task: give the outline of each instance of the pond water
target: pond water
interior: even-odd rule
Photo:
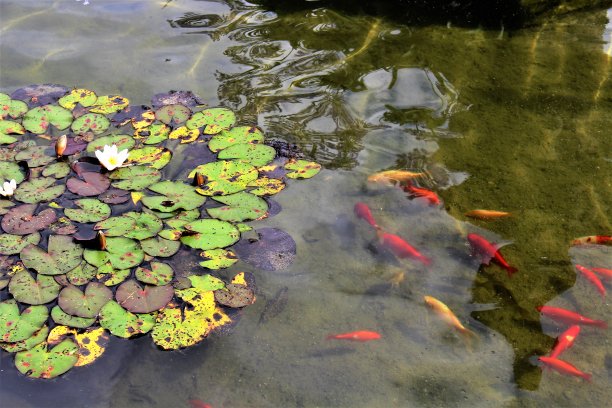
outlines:
[[[136,104],[148,104],[152,95],[170,90],[192,90],[211,106],[223,105],[237,111],[240,123],[259,125],[267,136],[297,144],[307,156],[326,168],[310,181],[293,183],[275,198],[283,211],[254,226],[281,228],[297,241],[297,260],[279,272],[262,271],[241,261],[221,274],[224,278],[245,270],[257,276],[258,302],[244,309],[240,321],[229,335],[214,335],[197,346],[177,352],[159,351],[148,336],[131,341],[113,340],[105,356],[91,366],[75,369],[55,381],[29,380],[17,373],[8,353],[0,352],[0,397],[3,406],[187,407],[194,398],[216,407],[297,406],[405,407],[410,406],[606,406],[611,399],[612,355],[609,330],[587,327],[563,358],[594,376],[590,382],[539,368],[535,357],[547,354],[564,328],[539,314],[535,307],[546,305],[569,308],[590,317],[609,320],[611,305],[574,269],[574,264],[612,268],[612,247],[599,245],[569,246],[574,238],[612,233],[612,148],[611,11],[576,13],[521,29],[449,23],[402,24],[401,19],[318,7],[277,10],[239,1],[130,0],[48,1],[0,1],[0,92],[9,92],[28,84],[52,83],[89,88],[101,94],[121,94]],[[356,202],[366,202],[380,226],[403,237],[433,261],[429,264],[397,259],[382,249],[372,228],[352,213]],[[368,175],[393,168],[426,173],[417,183],[437,192],[444,204],[431,207],[425,199],[411,199],[398,187],[368,182]],[[507,242],[502,255],[520,271],[510,277],[496,264],[484,267],[470,253],[466,235],[473,231],[495,242]],[[470,347],[424,306],[425,294],[445,302],[479,338]],[[325,339],[330,334],[372,329],[383,335],[381,340],[361,343]],[[286,286],[287,304],[277,315],[259,321],[267,301]],[[477,208],[509,211],[513,216],[493,221],[471,220],[463,214]]]

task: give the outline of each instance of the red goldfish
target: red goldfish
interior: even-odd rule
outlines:
[[[466,216],[473,218],[485,220],[497,219],[498,218],[507,217],[511,215],[509,212],[498,211],[494,210],[476,209],[465,213]]]
[[[191,408],[212,408],[212,405],[203,402],[203,401],[195,399],[191,399],[187,401],[189,402]]]
[[[546,306],[540,306],[536,308],[539,312],[548,317],[552,319],[563,323],[570,324],[586,325],[593,326],[601,328],[607,328],[607,323],[601,320],[594,320],[569,310],[561,308]]]
[[[612,245],[612,236],[595,235],[597,236],[587,236],[578,238],[572,241],[571,245],[593,244],[608,245]]]
[[[595,286],[600,293],[602,297],[606,297],[606,290],[603,285],[601,281],[594,272],[585,267],[581,265],[576,264],[575,266],[577,270],[581,272],[584,277]]]
[[[441,201],[437,194],[433,191],[424,188],[418,187],[409,184],[404,187],[404,191],[408,192],[410,196],[427,199],[430,205],[440,205]]]
[[[580,332],[580,326],[576,325],[573,325],[559,336],[553,349],[551,352],[549,357],[553,358],[557,358],[560,354],[572,347],[576,338]]]
[[[537,359],[549,367],[557,371],[562,374],[566,374],[583,378],[588,381],[590,381],[592,376],[588,374],[581,371],[571,364],[565,361],[555,358],[542,356]]]
[[[356,331],[352,332],[344,333],[340,334],[330,335],[326,339],[334,339],[354,341],[365,342],[379,339],[382,337],[379,333],[372,331]]]
[[[591,268],[591,270],[604,277],[608,279],[612,279],[612,269],[600,268]]]
[[[379,231],[378,234],[382,245],[390,250],[393,254],[399,258],[413,258],[427,265],[431,264],[431,260],[423,255],[403,239],[396,235]]]
[[[517,269],[509,265],[507,261],[503,257],[499,251],[500,245],[495,244],[488,241],[483,237],[475,233],[470,233],[467,237],[472,249],[473,254],[481,256],[481,260],[485,265],[489,265],[490,261],[493,260],[501,266],[507,271],[509,276],[518,271]]]
[[[373,227],[378,229],[379,228],[372,214],[370,208],[366,204],[362,202],[357,202],[354,207],[354,212],[357,217],[365,220],[369,224]]]
[[[435,298],[430,296],[424,296],[424,300],[427,306],[430,308],[439,316],[450,326],[456,330],[466,338],[466,340],[471,341],[471,338],[477,338],[477,335],[472,331],[464,327],[457,317],[450,309],[447,305]]]

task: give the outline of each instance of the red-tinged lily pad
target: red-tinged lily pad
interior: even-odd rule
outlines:
[[[87,284],[90,281],[96,276],[97,271],[96,267],[91,265],[86,262],[82,262],[79,266],[66,273],[66,277],[69,283],[73,285],[79,286]]]
[[[0,93],[0,120],[4,119],[8,117],[15,119],[19,118],[28,111],[28,107],[26,103],[20,100],[16,100],[12,99],[8,94]]]
[[[15,365],[20,372],[28,377],[50,379],[58,376],[64,373],[74,366],[78,359],[78,352],[79,348],[72,340],[66,339],[48,351],[46,342],[41,343],[29,350],[18,352],[15,357]]]
[[[86,318],[75,316],[68,314],[61,309],[60,306],[54,306],[51,310],[51,316],[54,322],[60,325],[76,328],[86,328],[90,326],[95,323],[96,318]]]
[[[68,208],[64,209],[65,216],[76,222],[83,223],[97,222],[108,218],[111,214],[111,208],[106,204],[97,199],[81,199],[73,201],[78,208],[74,209]]]
[[[258,240],[243,240],[234,245],[233,249],[241,260],[258,268],[269,271],[278,271],[288,268],[294,261],[296,254],[296,246],[295,242],[291,236],[282,230],[274,228],[264,228],[256,230],[258,236]]]
[[[190,210],[200,207],[205,202],[206,198],[196,192],[195,188],[182,182],[162,181],[148,187],[151,191],[164,195],[162,196],[147,196],[142,198],[142,203],[150,209],[162,212],[172,212],[179,209]]]
[[[275,149],[269,146],[262,144],[257,144],[244,143],[240,144],[235,144],[224,149],[218,153],[218,159],[235,159],[247,162],[256,167],[264,166],[272,161],[276,155]]]
[[[172,157],[172,153],[169,149],[162,147],[147,146],[142,148],[129,151],[128,161],[133,164],[138,164],[147,165],[156,169],[160,169],[166,166],[170,161]]]
[[[291,160],[284,165],[285,169],[290,171],[286,176],[293,179],[307,179],[312,177],[318,173],[321,169],[321,165],[317,163],[303,160]]]
[[[79,104],[84,107],[88,107],[94,104],[97,99],[97,95],[93,91],[85,89],[73,89],[72,91],[58,100],[58,104],[62,107],[67,109],[72,110]]]
[[[227,148],[236,144],[248,143],[252,144],[263,143],[264,139],[264,136],[261,130],[256,127],[250,126],[239,126],[220,132],[222,133],[216,135],[209,141],[208,145],[211,151],[215,152],[215,153]]]
[[[198,105],[203,105],[203,101],[196,95],[189,91],[171,91],[167,93],[160,93],[153,96],[151,100],[152,104],[155,109],[161,108],[162,106],[167,105],[180,104],[192,108]]]
[[[32,109],[25,114],[22,123],[25,129],[30,132],[36,134],[41,134],[46,133],[51,125],[55,127],[59,130],[63,130],[69,127],[73,120],[73,115],[71,111],[59,106],[51,105],[44,105]]]
[[[140,240],[142,240],[156,236],[158,232],[162,229],[163,225],[162,221],[158,217],[153,214],[149,213],[127,212],[122,215],[122,217],[127,217],[131,218],[135,221],[134,226],[131,230],[124,235],[125,237]]]
[[[47,275],[57,275],[66,273],[77,267],[82,262],[83,249],[81,246],[73,242],[72,237],[57,235],[50,235],[48,242],[48,252],[35,245],[29,245],[24,248],[21,253],[21,260],[26,267],[35,270],[40,274]]]
[[[106,191],[110,186],[110,180],[106,175],[94,172],[84,172],[81,176],[83,180],[79,180],[78,178],[69,178],[66,184],[67,188],[73,193],[82,196],[96,196]]]
[[[32,336],[27,339],[21,341],[8,343],[0,343],[0,348],[7,352],[12,353],[17,353],[17,352],[30,349],[46,340],[49,330],[48,326],[43,326],[40,330],[36,331]]]
[[[56,235],[71,235],[75,234],[78,230],[77,226],[71,222],[68,218],[62,217],[48,227],[48,231]]]
[[[50,208],[45,209],[36,215],[33,215],[38,205],[34,204],[24,204],[10,209],[4,216],[1,223],[2,228],[7,234],[27,235],[44,229],[57,220],[56,212]]]
[[[216,201],[226,204],[226,206],[211,208],[207,209],[208,214],[213,218],[226,221],[235,222],[239,222],[264,218],[266,216],[268,207],[266,201],[259,197],[253,194],[245,192],[240,192],[235,194],[211,197]]]
[[[107,204],[121,204],[126,202],[130,200],[130,193],[129,191],[116,188],[111,188],[98,196],[99,200]]]
[[[43,166],[48,164],[56,160],[53,153],[53,149],[49,147],[43,146],[29,146],[24,149],[18,152],[15,156],[15,161],[27,161],[29,167],[32,168]]]
[[[86,318],[93,318],[97,316],[100,310],[106,303],[112,299],[113,295],[110,289],[100,283],[90,282],[85,289],[84,293],[76,287],[71,285],[66,287],[59,293],[58,304],[62,310],[71,315]]]
[[[106,236],[111,237],[116,237],[123,236],[134,229],[136,224],[136,220],[132,217],[122,216],[118,216],[116,217],[112,217],[98,223],[94,226],[94,230],[102,230]]]
[[[19,185],[14,194],[15,199],[19,201],[31,204],[42,202],[49,201],[61,196],[65,191],[65,185],[61,184],[55,185],[57,179],[50,177],[42,177],[29,180],[24,182]]]
[[[143,250],[147,255],[157,257],[169,257],[177,253],[180,247],[180,242],[168,240],[160,237],[154,237],[141,241],[141,245]]]
[[[196,190],[201,194],[208,196],[223,195],[231,194],[245,190],[248,184],[258,178],[258,173],[256,168],[248,163],[235,160],[228,161],[222,160],[201,165],[197,167],[189,174],[189,178],[193,178],[197,172],[204,176],[205,182]]]
[[[143,289],[136,280],[128,280],[120,285],[117,290],[115,296],[118,303],[124,308],[133,313],[148,313],[163,309],[172,299],[174,293],[174,289],[171,285],[157,286],[150,286],[146,285]]]
[[[183,105],[179,104],[174,104],[172,105],[165,105],[158,109],[155,114],[157,119],[166,125],[175,126],[187,121],[191,114],[191,110],[187,107]]]
[[[249,192],[258,196],[268,196],[273,195],[281,191],[285,188],[285,184],[281,180],[273,178],[261,177],[256,180],[248,184],[248,187],[257,187],[249,191]]]
[[[113,186],[120,189],[136,191],[140,191],[157,182],[161,179],[161,172],[158,170],[152,167],[142,165],[140,166],[133,166],[120,168],[112,172],[108,177],[112,180],[119,180],[117,181],[113,181]]]
[[[104,115],[121,111],[129,105],[129,100],[119,95],[109,95],[107,96],[99,96],[96,101],[89,110],[90,112],[104,114]]]
[[[105,132],[109,128],[110,124],[110,120],[103,115],[98,113],[88,113],[74,120],[71,127],[72,131],[77,134],[83,134],[87,132],[91,132],[96,135]]]
[[[24,127],[20,124],[16,122],[5,120],[0,120],[0,144],[8,144],[16,142],[18,139],[10,135],[20,135],[25,133]]]
[[[99,316],[99,321],[101,326],[109,331],[114,335],[123,338],[128,338],[137,335],[149,332],[153,327],[155,323],[155,318],[149,314],[135,314],[128,311],[123,308],[115,301],[109,301],[101,310]]]
[[[106,239],[107,251],[87,250],[84,251],[83,256],[87,262],[95,266],[101,267],[109,261],[113,268],[121,270],[137,266],[144,260],[144,254],[138,242],[128,238],[120,237],[112,237]]]
[[[233,126],[236,120],[234,112],[225,108],[211,108],[193,114],[186,124],[189,129],[203,128],[203,134],[212,135],[216,134]]]
[[[0,234],[0,254],[6,255],[10,255],[19,254],[23,248],[30,244],[37,245],[39,242],[41,237],[39,233],[32,233],[34,234],[26,235]]]
[[[238,258],[234,252],[230,250],[218,249],[212,249],[199,253],[200,257],[204,258],[205,260],[199,263],[202,266],[209,269],[215,270],[227,268],[231,266],[237,262]]]
[[[30,107],[51,104],[56,102],[64,95],[69,92],[69,88],[62,85],[52,84],[38,84],[34,85],[31,85],[18,89],[11,94],[11,98],[25,101]]]
[[[217,302],[222,305],[234,308],[244,307],[253,303],[254,303],[255,297],[254,292],[249,288],[243,285],[230,283],[226,285],[224,289],[215,290],[214,295]]]
[[[240,234],[235,226],[229,222],[212,219],[200,219],[185,225],[184,228],[191,233],[181,237],[181,242],[190,247],[205,250],[227,247],[237,242],[240,238]]]
[[[172,280],[174,275],[174,271],[170,265],[160,262],[151,262],[150,268],[138,267],[135,272],[135,277],[141,282],[152,285],[160,286],[169,284]]]
[[[63,162],[56,162],[46,166],[42,172],[42,176],[47,177],[53,177],[59,179],[66,177],[70,172],[70,167],[67,163]]]
[[[105,145],[112,146],[113,144],[117,146],[118,151],[121,151],[125,149],[129,150],[133,148],[135,144],[135,142],[132,136],[124,134],[114,134],[112,135],[104,136],[96,139],[88,143],[86,151],[93,154],[97,150],[103,151]]]
[[[61,287],[52,276],[48,276],[37,274],[36,279],[26,270],[22,270],[13,276],[9,284],[9,291],[18,302],[33,305],[41,305],[52,301],[57,298],[59,292]]]
[[[28,339],[36,332],[42,328],[48,317],[48,310],[46,306],[31,306],[27,308],[20,313],[17,303],[13,298],[0,303],[0,341],[5,342],[16,342]]]

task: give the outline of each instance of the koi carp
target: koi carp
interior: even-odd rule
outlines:
[[[551,352],[549,357],[556,358],[565,351],[572,347],[576,338],[580,332],[580,325],[573,325],[568,329],[561,334],[557,339],[556,343]]]
[[[443,319],[442,320],[466,338],[464,339],[471,341],[472,337],[476,339],[479,337],[474,332],[466,328],[462,324],[456,316],[447,305],[435,298],[430,296],[424,296],[425,304],[439,316]]]
[[[369,207],[363,202],[357,202],[354,207],[354,212],[357,217],[363,219],[374,228],[378,229],[379,227],[376,222]]]
[[[572,324],[593,326],[605,329],[608,324],[604,321],[591,319],[569,310],[561,308],[548,306],[540,306],[535,308],[544,315],[556,321],[568,324]]]
[[[399,183],[408,181],[415,178],[424,176],[426,174],[419,172],[415,172],[404,170],[387,170],[370,175],[367,179],[370,182],[380,182],[384,183],[393,182]]]
[[[556,358],[543,356],[538,358],[538,360],[545,364],[548,367],[553,369],[562,374],[580,377],[588,381],[592,380],[591,379],[592,375],[581,371],[577,368],[571,364],[565,361]]]
[[[511,215],[509,212],[499,211],[494,210],[476,209],[465,213],[466,216],[473,218],[484,220],[489,220],[496,219],[504,217],[507,217]]]
[[[426,265],[431,264],[431,260],[425,256],[403,239],[397,235],[383,232],[379,230],[378,235],[381,241],[381,245],[390,250],[393,254],[399,258],[412,258],[417,260]]]
[[[428,201],[430,205],[438,205],[442,202],[439,197],[435,192],[425,188],[417,187],[409,184],[404,187],[404,191],[409,193],[410,196],[420,198],[424,198]]]
[[[596,236],[588,236],[577,238],[572,241],[571,245],[596,244],[603,245],[612,245],[612,236],[594,235]]]
[[[364,342],[381,339],[379,338],[383,337],[378,333],[373,331],[369,331],[363,330],[365,331],[357,331],[345,333],[331,335],[327,336],[327,339],[347,340],[352,341]]]
[[[493,260],[507,271],[509,277],[519,270],[511,266],[510,266],[500,253],[499,249],[502,245],[495,244],[490,242],[483,237],[475,233],[469,233],[467,237],[474,255],[479,255],[483,264],[488,265],[492,259]]]
[[[606,290],[598,276],[591,270],[581,265],[577,264],[575,266],[578,271],[591,283],[597,288],[602,297],[606,297]]]

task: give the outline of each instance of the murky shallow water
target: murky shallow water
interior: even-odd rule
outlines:
[[[188,1],[91,1],[87,7],[75,1],[0,1],[0,90],[9,91],[31,83],[54,83],[91,88],[102,94],[120,93],[135,103],[146,103],[153,94],[171,89],[192,89],[212,106],[222,104],[238,111],[244,123],[261,125],[267,136],[293,141],[328,168],[309,182],[295,183],[276,197],[284,211],[254,226],[287,230],[297,242],[298,256],[292,267],[277,273],[260,271],[241,262],[224,275],[247,269],[257,276],[259,302],[245,309],[240,322],[229,336],[214,336],[199,346],[173,353],[156,350],[148,338],[113,342],[106,355],[91,367],[72,370],[62,378],[45,382],[27,380],[18,375],[7,353],[0,354],[0,392],[4,406],[188,406],[187,399],[198,398],[216,407],[265,406],[604,406],[610,399],[609,385],[612,368],[608,331],[586,328],[565,358],[594,377],[590,384],[533,366],[533,356],[547,353],[561,329],[539,316],[534,307],[545,304],[570,308],[589,316],[607,319],[611,307],[574,271],[573,264],[612,266],[612,250],[603,246],[568,247],[574,237],[611,233],[612,91],[606,11],[582,14],[519,31],[487,30],[433,25],[406,26],[382,17],[351,15],[323,8],[278,13],[238,2]],[[380,225],[404,237],[434,260],[430,268],[399,261],[379,250],[372,229],[352,215],[356,201],[367,202]],[[367,175],[390,167],[428,172],[423,185],[440,193],[444,207],[430,207],[420,200],[408,200],[400,190],[367,184]],[[465,235],[475,231],[494,241],[513,241],[502,252],[520,271],[511,279],[497,266],[482,268],[470,257]],[[442,299],[481,338],[471,351],[424,307],[423,294]],[[353,344],[325,340],[328,334],[367,328],[382,333],[384,340]],[[266,301],[286,285],[289,298],[284,312],[262,324],[258,321]],[[513,211],[513,218],[491,222],[468,221],[462,213],[477,207]],[[390,288],[389,280],[401,271],[406,275],[398,287]]]

